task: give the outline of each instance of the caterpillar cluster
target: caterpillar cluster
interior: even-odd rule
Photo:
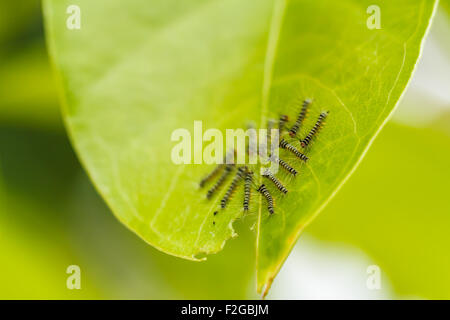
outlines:
[[[229,185],[220,203],[221,209],[225,209],[227,205],[241,183],[244,183],[242,205],[244,212],[248,212],[250,207],[251,191],[253,189],[260,193],[265,200],[269,214],[271,215],[275,213],[275,202],[273,197],[266,184],[256,184],[254,180],[254,172],[247,165],[237,166],[234,164],[219,164],[199,182],[201,189],[218,177],[215,183],[208,189],[206,197],[210,199],[224,186],[227,179],[234,171],[234,176]],[[314,125],[306,135],[301,139],[296,137],[309,113],[309,109],[312,103],[312,99],[307,99],[303,101],[301,108],[293,125],[289,128],[289,117],[284,114],[280,115],[278,123],[278,128],[280,139],[278,147],[292,153],[300,162],[306,162],[310,159],[305,153],[312,143],[314,139],[324,125],[329,113],[327,110],[320,113]],[[262,178],[266,178],[267,182],[273,185],[275,190],[283,195],[288,193],[288,189],[285,186],[270,169],[265,169],[261,174]],[[298,170],[294,168],[293,164],[282,159],[271,155],[270,162],[276,162],[282,169],[295,178],[298,174]],[[276,121],[268,120],[268,131],[276,126]],[[300,150],[296,147],[289,140],[298,141],[303,150]],[[247,149],[248,154],[256,151]],[[268,132],[268,142],[271,140]],[[219,211],[214,211],[215,216]]]

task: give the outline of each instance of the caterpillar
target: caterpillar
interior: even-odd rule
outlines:
[[[270,169],[266,169],[261,174],[262,177],[271,181],[258,185],[254,181],[255,173],[245,165],[239,166],[235,163],[236,152],[234,149],[227,152],[227,156],[223,159],[231,163],[218,164],[215,168],[200,181],[201,188],[214,179],[216,180],[212,187],[207,192],[207,198],[211,199],[223,186],[228,185],[225,193],[220,203],[220,208],[225,209],[240,183],[244,183],[243,209],[246,214],[249,210],[253,187],[265,198],[268,211],[271,215],[275,213],[274,206],[275,200],[267,187],[267,184],[273,183],[278,190],[286,195],[289,191]],[[324,125],[325,121],[329,114],[329,111],[322,111],[313,127],[303,139],[296,137],[309,111],[309,107],[312,102],[312,99],[305,99],[295,123],[290,130],[288,126],[289,119],[287,115],[280,115],[278,122],[278,132],[280,136],[288,132],[291,137],[299,141],[302,148],[307,148],[312,142]],[[288,142],[289,138],[285,139],[280,138],[279,147],[293,153],[296,157],[305,162],[309,161],[309,157],[301,151],[300,147],[294,145]],[[279,164],[280,167],[288,173],[296,177],[299,172],[287,161],[280,158],[278,154],[269,154],[269,161]],[[269,119],[267,125],[267,142],[271,141],[271,130],[276,128],[277,120]],[[255,144],[249,143],[246,147],[249,155],[258,153]],[[228,177],[232,175],[237,166],[237,170],[229,184]],[[212,215],[216,216],[220,211],[214,211]],[[213,221],[213,226],[217,221]]]
[[[253,179],[253,172],[251,171],[247,171],[246,174],[245,178],[244,193],[244,198],[243,207],[246,212],[249,210],[249,205],[251,194],[251,187]]]
[[[284,130],[285,127],[286,122],[287,123],[289,119],[287,115],[281,115],[279,120],[278,129],[280,133],[281,136],[281,132]]]
[[[275,161],[284,169],[291,174],[295,176],[296,176],[298,172],[285,161],[279,158],[278,157]]]
[[[257,191],[261,193],[266,199],[267,203],[267,207],[270,214],[273,214],[274,212],[274,206],[273,199],[270,193],[267,189],[264,184],[261,184],[258,189]]]
[[[205,186],[204,185],[215,177],[221,170],[225,165],[227,161],[227,158],[232,158],[231,160],[234,164],[234,158],[235,150],[233,149],[234,150],[229,150],[223,159],[223,162],[217,165],[216,168],[202,179],[199,184],[201,188]]]
[[[328,111],[326,112],[322,112],[319,116],[314,126],[303,140],[301,140],[301,146],[304,148],[308,146],[311,142],[315,135],[319,132],[322,127],[324,123],[324,121],[328,115],[329,112]]]
[[[207,198],[210,199],[215,192],[220,188],[228,176],[231,172],[233,168],[233,165],[228,164],[227,166],[226,164],[225,170],[216,183],[208,190],[207,194]]]
[[[230,185],[227,191],[221,201],[221,207],[223,210],[226,206],[234,191],[242,178],[244,177],[245,169],[244,167],[240,167],[237,172]]]
[[[284,186],[269,170],[265,170],[265,171],[263,174],[263,176],[267,178],[273,182],[273,183],[277,188],[279,190],[283,193],[286,194],[288,191]]]
[[[220,164],[216,166],[216,168],[202,179],[199,184],[201,188],[204,187],[205,184],[211,180],[220,172],[224,165],[225,164]]]
[[[283,139],[281,139],[279,145],[282,148],[291,152],[300,159],[305,162],[309,160],[309,158],[298,150],[293,146]]]
[[[290,128],[289,134],[291,137],[295,137],[302,123],[306,117],[308,110],[308,108],[312,101],[309,99],[307,99],[303,101],[302,108],[299,114],[295,123],[291,129]]]

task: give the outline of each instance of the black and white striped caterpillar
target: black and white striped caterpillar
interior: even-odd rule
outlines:
[[[248,170],[247,171],[245,177],[244,194],[244,198],[243,207],[246,212],[249,210],[249,205],[251,194],[251,187],[253,180],[253,172]]]
[[[228,176],[232,171],[233,169],[233,165],[229,164],[225,166],[225,170],[216,183],[208,190],[207,194],[207,198],[210,199],[213,195],[222,185]]]
[[[270,214],[273,214],[274,212],[274,204],[273,199],[270,193],[267,189],[263,183],[262,185],[260,185],[257,191],[261,193],[266,199],[267,203],[267,207]]]
[[[314,126],[303,140],[301,140],[301,146],[304,148],[308,146],[311,142],[315,135],[319,132],[323,125],[325,120],[328,115],[329,112],[322,112],[319,116]]]
[[[283,193],[286,194],[288,191],[284,186],[273,174],[273,173],[266,169],[262,175],[270,180],[277,188],[279,190]]]
[[[295,176],[296,176],[298,172],[285,161],[283,159],[277,158],[274,160],[284,169],[291,174]]]
[[[295,137],[302,123],[306,117],[308,112],[308,108],[312,101],[309,99],[307,99],[303,101],[302,108],[296,120],[296,121],[292,127],[289,132],[289,134],[291,137]]]
[[[306,162],[307,160],[308,162],[309,158],[298,150],[298,149],[293,146],[283,139],[281,139],[279,145],[282,148],[291,152],[301,160]]]
[[[245,168],[243,167],[239,167],[237,172],[230,185],[227,191],[221,201],[221,207],[223,210],[226,206],[234,191],[238,185],[242,178],[244,178],[245,170]]]
[[[199,183],[200,187],[204,187],[205,184],[211,180],[220,172],[224,165],[225,164],[220,164],[216,166],[214,170],[204,177]]]

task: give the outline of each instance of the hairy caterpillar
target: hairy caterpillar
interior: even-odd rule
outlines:
[[[293,146],[289,144],[286,140],[282,139],[281,138],[279,146],[282,148],[291,152],[296,156],[303,161],[307,162],[309,158],[298,150]]]
[[[308,108],[312,101],[309,99],[307,99],[303,101],[302,108],[292,128],[290,129],[289,134],[291,137],[295,137],[302,123],[306,117],[308,112]]]
[[[230,185],[222,200],[221,201],[221,207],[223,210],[226,206],[234,191],[241,180],[244,177],[245,169],[244,167],[240,167],[237,172]]]
[[[288,191],[284,186],[273,174],[273,173],[268,170],[265,170],[263,174],[263,177],[265,177],[272,181],[273,183],[277,188],[279,190],[283,193],[286,194]]]
[[[314,137],[320,130],[324,124],[324,122],[327,116],[328,116],[328,112],[322,112],[319,116],[314,126],[303,140],[301,140],[301,146],[304,148],[308,146],[311,142]]]
[[[231,172],[233,168],[233,165],[229,165],[231,164],[227,165],[226,164],[225,170],[216,183],[208,190],[207,194],[207,198],[210,199],[213,195],[222,185],[228,176]]]
[[[274,212],[274,204],[273,199],[270,193],[267,189],[263,183],[262,185],[260,185],[257,191],[261,193],[266,199],[267,203],[267,207],[270,214],[273,214]]]

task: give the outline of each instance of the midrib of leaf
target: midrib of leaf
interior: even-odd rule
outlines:
[[[268,43],[266,51],[266,55],[264,69],[264,76],[262,90],[262,100],[261,111],[260,128],[264,128],[267,120],[268,107],[270,92],[272,81],[274,64],[280,35],[284,16],[288,0],[275,0],[273,10],[273,14],[269,31]],[[256,240],[256,268],[258,271],[258,265],[259,261],[258,257],[260,234],[262,211],[262,195],[259,193],[257,229]],[[259,184],[263,183],[261,174],[259,178]]]
[[[268,105],[271,85],[272,83],[273,71],[277,48],[279,40],[279,36],[281,31],[284,14],[287,4],[287,0],[275,0],[271,25],[269,29],[268,45],[267,46],[264,70],[264,75],[262,93],[261,123],[260,124],[261,128],[264,126],[267,119]]]

